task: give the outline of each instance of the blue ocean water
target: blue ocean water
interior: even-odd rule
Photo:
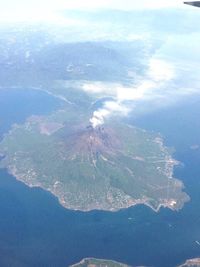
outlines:
[[[19,89],[15,88],[3,89],[1,87],[0,92],[0,137],[4,132],[8,131],[12,123],[21,123],[25,121],[28,116],[35,115],[46,114],[60,107],[63,104],[59,100],[53,97],[42,91],[30,89]]]
[[[21,267],[25,266],[34,267],[58,267],[67,266],[80,260],[85,257],[92,257],[112,259],[127,263],[131,265],[143,265],[159,267],[170,267],[175,266],[189,258],[200,256],[200,246],[196,243],[200,238],[200,149],[193,150],[189,146],[200,144],[200,129],[199,125],[200,109],[200,99],[194,98],[175,107],[133,120],[134,124],[144,128],[162,133],[167,144],[176,148],[175,157],[183,163],[175,169],[175,176],[182,180],[186,187],[186,192],[190,195],[191,199],[180,212],[173,212],[167,209],[163,209],[158,213],[153,212],[150,208],[141,205],[114,213],[110,212],[94,211],[85,213],[67,210],[60,206],[56,198],[49,193],[39,188],[30,188],[18,181],[4,170],[0,170],[0,267]],[[24,90],[20,95],[16,92],[5,92],[2,96],[0,90],[0,101],[5,103],[0,109],[0,121],[5,121],[0,125],[1,134],[6,131],[12,123],[24,121],[26,117],[32,114],[48,113],[60,105],[57,101],[47,94]],[[10,112],[9,106],[13,106],[13,112]],[[30,97],[33,93],[34,97]]]

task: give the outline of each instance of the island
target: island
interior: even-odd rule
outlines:
[[[125,264],[110,260],[101,259],[91,258],[85,258],[78,263],[70,266],[71,267],[130,267],[130,266]],[[185,262],[185,263],[178,266],[176,267],[200,267],[200,258],[193,258],[195,259],[190,259]],[[144,267],[145,266],[141,266],[139,267]],[[140,266],[136,266],[138,267]]]
[[[179,163],[172,158],[172,151],[165,146],[160,135],[126,124],[122,120],[114,118],[108,119],[103,125],[93,126],[90,122],[91,110],[84,111],[73,105],[68,106],[47,116],[32,116],[23,124],[19,125],[15,124],[12,128],[4,137],[0,144],[0,154],[2,158],[0,162],[0,168],[7,168],[8,172],[24,183],[31,187],[40,187],[51,192],[66,209],[85,211],[98,210],[114,211],[140,204],[145,204],[157,212],[162,206],[178,211],[190,198],[183,190],[184,184],[173,176],[174,166]]]
[[[183,264],[177,267],[200,267],[200,258],[193,258],[195,259],[190,259],[188,260]]]
[[[131,267],[129,266],[115,261],[107,260],[98,259],[92,258],[88,258],[84,259],[80,262],[76,264],[69,266],[72,267]]]

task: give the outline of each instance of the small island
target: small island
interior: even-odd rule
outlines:
[[[4,137],[0,144],[0,153],[3,157],[0,162],[0,168],[5,168],[19,180],[31,187],[40,187],[53,193],[65,208],[84,211],[99,210],[115,211],[139,204],[144,204],[157,211],[162,207],[167,207],[173,210],[180,210],[189,197],[183,190],[184,186],[181,181],[173,177],[173,170],[178,161],[173,160],[171,150],[164,146],[161,136],[126,124],[116,119],[108,120],[105,124],[94,127],[89,123],[90,113],[79,111],[72,105],[66,109],[60,110],[48,116],[32,116],[23,125],[13,125],[12,129]]]
[[[114,261],[102,259],[88,258],[86,258],[84,259],[78,263],[70,266],[71,267],[131,267],[128,265],[124,264]],[[189,259],[183,264],[176,267],[200,267],[200,258],[195,258],[193,259]],[[139,267],[144,267],[145,266],[141,266]],[[138,267],[140,266],[136,266]]]
[[[200,267],[200,258],[193,258],[195,259],[190,259],[188,260],[183,264],[177,267]]]
[[[130,266],[125,264],[110,260],[101,259],[91,258],[85,258],[78,263],[70,266],[71,267],[130,267]],[[188,260],[184,263],[176,267],[200,267],[200,258],[193,258],[195,259],[190,259]],[[141,266],[139,267],[144,267],[145,266]],[[140,266],[136,266],[138,267]]]
[[[114,261],[108,260],[104,260],[92,258],[88,258],[84,259],[80,262],[76,264],[69,266],[72,267],[129,267],[131,266]]]

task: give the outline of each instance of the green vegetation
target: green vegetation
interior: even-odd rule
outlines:
[[[168,149],[164,146],[160,137],[140,129],[116,121],[108,122],[102,127],[93,128],[87,124],[91,115],[89,111],[79,109],[74,105],[69,105],[64,109],[56,112],[50,116],[31,116],[24,125],[14,125],[10,132],[6,135],[0,144],[0,154],[6,155],[0,163],[0,168],[6,168],[18,179],[30,186],[39,186],[52,192],[66,208],[86,211],[96,209],[113,211],[139,204],[145,204],[157,211],[161,206],[179,210],[189,198],[182,190],[184,185],[178,180],[172,177],[173,173],[173,168],[176,163],[172,158]]]

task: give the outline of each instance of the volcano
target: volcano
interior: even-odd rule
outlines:
[[[80,129],[73,129],[69,136],[65,137],[67,141],[66,144],[65,148],[69,155],[78,156],[87,157],[91,160],[89,161],[97,160],[100,155],[106,156],[104,155],[114,155],[119,152],[120,146],[120,140],[116,133],[113,129],[107,127],[99,126],[94,128],[90,125],[87,126]]]
[[[89,125],[85,124],[82,118],[78,118],[77,123],[72,122],[71,116],[65,124],[64,121],[69,114],[62,112],[47,119],[40,118],[39,120],[33,118],[24,125],[13,128],[11,132],[5,136],[0,145],[0,154],[5,156],[0,163],[0,167],[5,168],[18,179],[31,186],[39,186],[53,193],[59,200],[62,205],[69,209],[87,211],[96,209],[114,211],[132,206],[138,204],[145,204],[157,211],[162,206],[177,210],[180,209],[189,198],[182,190],[183,186],[182,182],[173,177],[173,168],[176,163],[171,156],[169,150],[164,146],[161,138],[154,134],[138,128],[114,121],[104,125],[93,128]],[[41,131],[41,124],[46,126],[45,130],[53,127],[54,131]]]

